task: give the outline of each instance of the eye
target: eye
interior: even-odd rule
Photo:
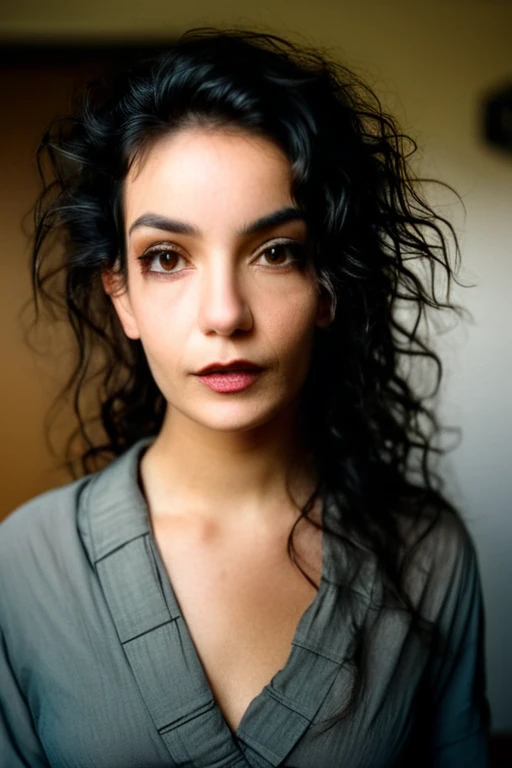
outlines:
[[[282,242],[274,243],[261,251],[258,258],[263,258],[267,263],[263,265],[278,268],[288,268],[294,264],[301,263],[304,259],[304,245],[296,241],[286,241]]]
[[[159,246],[153,246],[137,258],[141,265],[141,272],[144,274],[149,272],[159,274],[172,274],[181,271],[175,268],[184,257],[175,249],[168,246],[157,245]]]

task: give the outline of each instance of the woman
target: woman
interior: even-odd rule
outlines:
[[[372,93],[348,71],[313,50],[304,50],[272,35],[197,29],[152,60],[139,63],[106,85],[89,90],[73,117],[55,122],[39,148],[45,186],[37,209],[33,276],[36,296],[60,304],[53,276],[64,276],[63,307],[75,334],[78,356],[67,390],[73,393],[83,451],[81,476],[21,506],[0,528],[2,668],[1,736],[6,766],[295,766],[485,766],[489,715],[485,690],[482,597],[474,545],[460,516],[443,496],[429,463],[439,429],[434,415],[400,369],[405,359],[426,358],[442,367],[417,328],[427,309],[455,308],[435,297],[436,266],[452,279],[447,242],[451,227],[424,203],[405,161],[407,145]],[[80,400],[88,377],[98,392],[99,412],[84,418]],[[414,258],[431,270],[431,283],[407,262]],[[90,436],[95,414],[103,430],[102,440]]]

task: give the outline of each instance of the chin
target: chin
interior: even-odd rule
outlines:
[[[263,427],[276,419],[287,408],[281,404],[269,405],[259,408],[253,404],[220,403],[217,407],[211,405],[200,412],[184,414],[208,430],[223,432],[242,432]]]

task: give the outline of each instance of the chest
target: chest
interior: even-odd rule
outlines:
[[[198,535],[168,524],[154,525],[155,539],[177,600],[216,700],[230,728],[235,731],[249,704],[285,665],[291,650],[291,643],[299,620],[318,593],[291,561],[286,550],[287,531],[273,537],[239,529],[231,534]],[[310,532],[307,540],[297,537],[298,545],[307,550],[307,562],[299,561],[308,574],[318,583],[321,575],[321,545],[319,536],[314,537]]]

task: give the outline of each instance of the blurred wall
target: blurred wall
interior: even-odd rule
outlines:
[[[176,35],[188,27],[209,24],[254,25],[338,49],[341,57],[371,81],[387,107],[399,117],[405,130],[417,138],[421,150],[416,161],[421,172],[444,179],[462,195],[466,213],[448,195],[436,193],[439,204],[458,229],[463,253],[462,280],[476,287],[457,290],[453,297],[473,313],[474,323],[440,335],[437,341],[446,369],[441,408],[444,420],[463,429],[463,443],[443,462],[451,493],[464,515],[477,543],[487,610],[488,679],[494,730],[512,730],[511,686],[512,682],[512,591],[511,443],[512,411],[509,400],[512,371],[512,313],[506,301],[512,290],[512,158],[487,147],[480,137],[481,102],[488,91],[512,78],[512,6],[506,2],[470,0],[432,1],[428,3],[326,0],[277,0],[256,3],[240,0],[196,1],[191,3],[121,0],[58,3],[54,0],[5,0],[0,8],[0,41],[154,40]],[[0,267],[3,374],[0,383],[2,411],[2,515],[36,493],[67,479],[55,467],[42,438],[42,419],[59,376],[23,347],[17,314],[28,295],[27,246],[19,223],[33,201],[36,185],[32,155],[39,130],[66,101],[75,75],[71,72],[50,77],[46,71],[33,75],[29,89],[21,73],[2,73],[0,87],[4,114],[1,123],[1,224],[3,252]]]

